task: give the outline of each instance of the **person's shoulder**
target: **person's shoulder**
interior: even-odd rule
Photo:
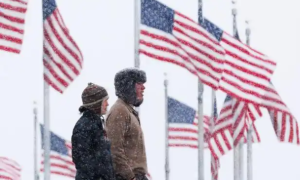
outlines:
[[[109,114],[122,113],[122,114],[126,113],[129,113],[129,111],[127,107],[124,103],[120,102],[120,100],[117,100],[114,104],[109,111],[108,115]]]
[[[117,117],[124,118],[128,118],[130,114],[130,112],[125,104],[121,103],[120,101],[116,101],[109,111],[107,116],[107,120],[112,119],[119,118]]]
[[[73,130],[73,133],[86,132],[93,130],[96,127],[93,125],[94,124],[90,122],[88,118],[82,115],[78,121],[76,123]]]

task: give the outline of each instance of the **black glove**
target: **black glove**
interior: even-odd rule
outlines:
[[[147,180],[149,179],[145,176],[147,175],[140,174],[136,174],[135,176],[136,180]]]

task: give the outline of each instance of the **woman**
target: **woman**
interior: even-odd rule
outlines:
[[[82,115],[76,124],[73,130],[72,139],[72,156],[77,172],[75,180],[115,180],[115,177],[113,169],[111,153],[110,148],[110,143],[107,138],[106,133],[104,126],[104,119],[103,115],[106,114],[108,103],[108,94],[106,90],[102,87],[92,83],[89,83],[87,89],[86,87],[82,94],[82,99],[83,105],[78,109]]]

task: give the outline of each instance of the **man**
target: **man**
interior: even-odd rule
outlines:
[[[147,164],[144,140],[143,132],[141,128],[140,121],[138,114],[132,107],[139,107],[143,101],[144,84],[146,81],[146,75],[144,71],[133,68],[125,69],[116,74],[114,82],[116,94],[118,99],[112,107],[107,117],[106,125],[108,136],[111,142],[111,149],[114,168],[117,180],[148,180],[146,176],[147,172]]]
[[[110,144],[108,140],[104,126],[104,120],[103,115],[106,114],[108,103],[108,96],[107,92],[103,87],[96,85],[92,83],[89,83],[87,88],[83,91],[82,96],[82,101],[83,105],[78,109],[82,114],[81,118],[77,122],[73,130],[72,139],[72,157],[77,171],[76,175],[75,180],[115,180],[115,176],[114,174],[111,154],[110,149]]]

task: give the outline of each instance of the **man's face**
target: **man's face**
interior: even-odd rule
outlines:
[[[136,94],[137,102],[133,105],[136,106],[138,107],[141,103],[142,105],[143,99],[143,95],[145,88],[144,83],[136,83],[135,88],[136,90]]]

